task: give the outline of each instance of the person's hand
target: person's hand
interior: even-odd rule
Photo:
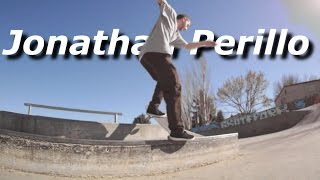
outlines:
[[[161,6],[163,2],[163,0],[157,0],[159,5]]]
[[[213,47],[217,45],[215,41],[204,41],[203,44],[204,42],[204,46],[211,47]]]

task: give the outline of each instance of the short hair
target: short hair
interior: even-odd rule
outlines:
[[[177,20],[179,20],[183,18],[187,18],[190,22],[191,21],[188,15],[184,14],[181,14],[177,15]]]

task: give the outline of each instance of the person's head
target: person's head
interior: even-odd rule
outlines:
[[[191,25],[191,21],[189,17],[187,15],[183,14],[179,14],[177,17],[178,30],[180,31],[185,30],[187,30],[190,25]]]

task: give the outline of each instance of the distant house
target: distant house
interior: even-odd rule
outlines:
[[[315,81],[311,81],[299,83],[291,85],[285,86],[283,88],[277,97],[276,96],[275,102],[276,106],[280,106],[286,104],[288,105],[288,109],[290,110],[294,110],[303,108],[318,103],[320,103],[320,80],[313,80]]]

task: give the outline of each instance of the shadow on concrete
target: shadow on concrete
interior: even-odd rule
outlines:
[[[139,128],[135,129],[136,128],[136,124],[131,124],[125,125],[127,124],[120,124],[122,125],[118,125],[115,130],[113,130],[111,135],[108,137],[104,139],[109,140],[123,140],[129,135],[134,135],[139,132]],[[107,134],[104,136],[108,136],[108,132]]]
[[[181,141],[182,142],[167,140],[164,140],[160,141],[146,141],[146,144],[149,145],[150,145],[152,151],[157,149],[167,154],[171,154],[175,153],[185,146],[185,144],[188,142],[184,141],[185,142]]]

